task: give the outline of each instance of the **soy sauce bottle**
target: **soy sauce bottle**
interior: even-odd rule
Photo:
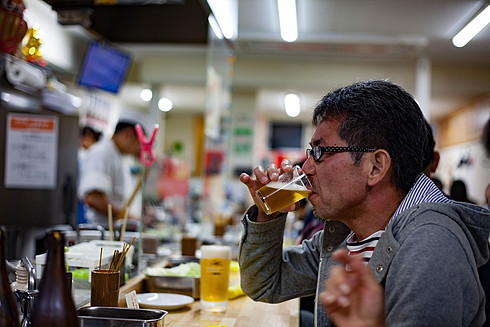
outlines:
[[[14,294],[11,289],[10,284],[7,273],[6,259],[5,248],[5,236],[4,231],[0,227],[0,326],[5,327],[19,327],[20,323],[18,310],[17,305]]]
[[[40,284],[40,292],[34,304],[32,319],[32,327],[74,327],[79,326],[79,322],[74,302],[71,293],[68,281],[66,277],[64,254],[65,240],[63,235],[59,231],[54,231],[48,237],[48,244],[47,259]]]

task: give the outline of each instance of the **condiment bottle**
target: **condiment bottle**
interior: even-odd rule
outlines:
[[[20,325],[19,321],[19,315],[17,307],[17,303],[15,299],[14,294],[11,289],[10,284],[7,273],[6,261],[5,246],[5,237],[4,232],[0,227],[0,326],[5,327],[17,327]]]
[[[40,292],[34,304],[32,319],[32,327],[74,327],[79,326],[79,322],[75,306],[66,276],[64,254],[65,238],[60,232],[56,231],[50,234],[48,238],[48,247],[46,265],[43,272],[40,284]]]

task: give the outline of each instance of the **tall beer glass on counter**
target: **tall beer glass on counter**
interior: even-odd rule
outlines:
[[[311,184],[306,175],[300,167],[296,165],[292,170],[279,176],[278,181],[273,181],[265,185],[256,191],[261,208],[269,215],[281,209],[285,208],[306,197],[311,193]]]
[[[228,292],[231,256],[231,247],[222,245],[204,245],[200,247],[201,253],[200,263],[201,267],[201,296],[201,308],[206,311],[215,312],[222,312],[227,309],[228,301]]]

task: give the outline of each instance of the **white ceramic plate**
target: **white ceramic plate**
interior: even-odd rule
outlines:
[[[167,293],[142,293],[137,295],[137,299],[140,307],[144,308],[153,309],[175,310],[183,307],[194,302],[193,298],[189,296],[179,294]]]

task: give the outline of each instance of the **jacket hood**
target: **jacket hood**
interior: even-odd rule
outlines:
[[[415,219],[419,216],[423,217],[427,217],[427,211],[431,211],[441,217],[445,217],[455,222],[461,229],[464,233],[472,249],[477,266],[479,267],[486,263],[490,257],[489,250],[490,224],[490,213],[488,209],[475,205],[467,203],[453,201],[449,203],[424,203],[413,207],[400,214],[395,220],[393,227],[393,234],[403,226]]]

